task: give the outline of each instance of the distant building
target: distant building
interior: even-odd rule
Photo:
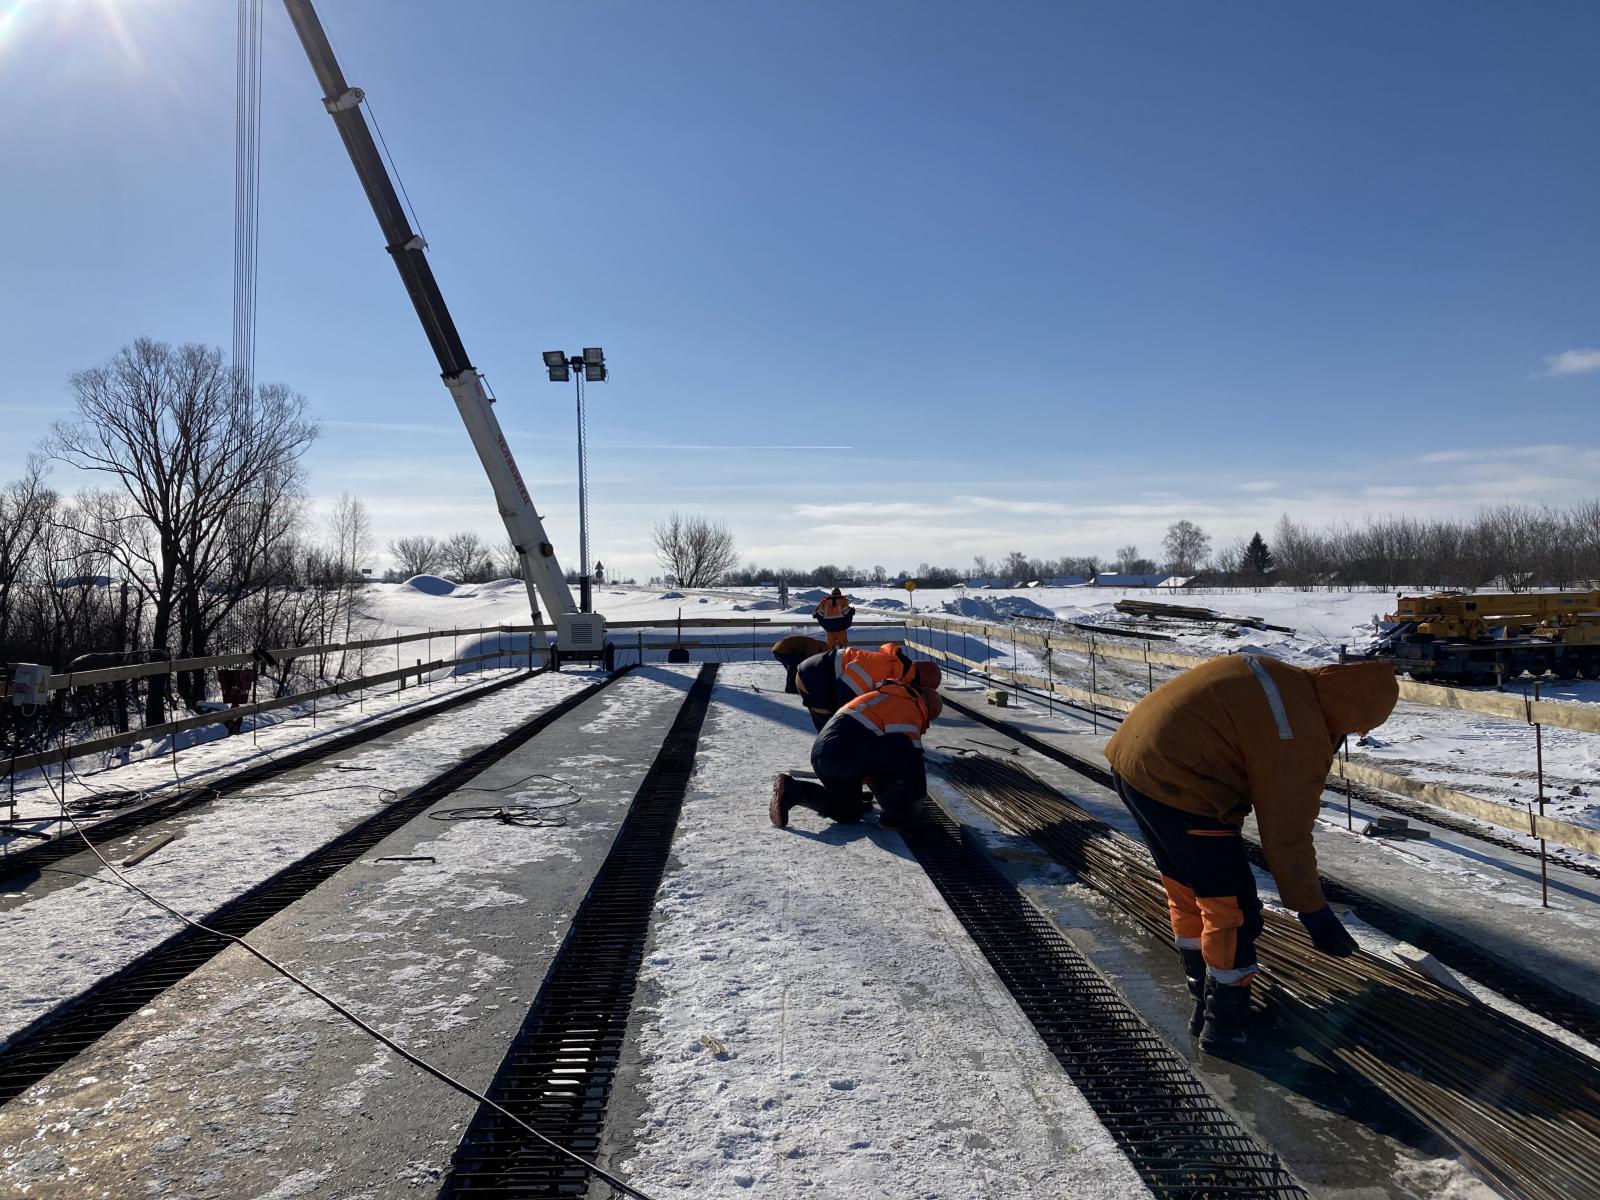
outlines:
[[[1114,572],[1101,572],[1094,577],[1093,586],[1100,587],[1133,588],[1155,588],[1163,586],[1170,577],[1166,573],[1148,574],[1141,574]]]

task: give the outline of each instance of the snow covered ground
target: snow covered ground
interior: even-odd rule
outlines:
[[[656,1196],[893,1198],[1082,1197],[1143,1196],[1147,1190],[902,843],[875,825],[836,826],[798,809],[788,830],[771,828],[765,812],[768,781],[778,770],[804,768],[813,731],[770,664],[723,667],[702,739],[670,870],[658,896],[654,951],[642,971],[641,996],[651,996],[642,1035],[645,1106],[627,1168],[629,1181]]]

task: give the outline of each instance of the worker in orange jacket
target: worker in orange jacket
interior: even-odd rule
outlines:
[[[838,587],[834,587],[831,592],[820,601],[814,610],[813,617],[823,628],[826,633],[827,647],[832,648],[841,648],[848,645],[848,631],[856,612]]]
[[[831,716],[814,741],[810,760],[819,782],[800,781],[785,772],[775,777],[768,815],[774,826],[786,827],[791,808],[802,804],[839,823],[858,823],[876,799],[883,811],[879,827],[889,830],[905,828],[915,820],[914,806],[926,793],[926,779],[920,738],[943,708],[938,691],[888,679],[876,689],[857,696]]]
[[[1392,667],[1380,662],[1359,662],[1304,669],[1262,656],[1244,654],[1211,660],[1164,684],[1135,706],[1105,749],[1118,793],[1137,821],[1164,881],[1174,934],[1195,1003],[1190,1029],[1208,1053],[1236,1053],[1246,1046],[1250,985],[1258,968],[1254,944],[1262,928],[1261,906],[1240,830],[1246,815],[1254,810],[1265,859],[1285,905],[1296,911],[1317,949],[1334,956],[1347,956],[1358,948],[1322,894],[1312,836],[1327,775],[1341,740],[1383,724],[1395,706],[1398,690]]]
[[[936,689],[941,681],[940,667],[932,661],[913,661],[902,644],[890,642],[873,649],[850,647],[827,650],[803,661],[795,671],[796,687],[812,718],[815,728],[820,731],[834,712],[859,695],[877,689],[883,681],[894,680]]]

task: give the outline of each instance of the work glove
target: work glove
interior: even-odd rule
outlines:
[[[1331,956],[1346,957],[1355,953],[1359,947],[1329,905],[1325,905],[1316,911],[1298,914],[1298,918],[1309,934],[1316,949]]]

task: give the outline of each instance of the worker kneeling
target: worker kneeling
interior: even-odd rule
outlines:
[[[796,690],[803,698],[816,729],[820,731],[835,712],[859,696],[878,689],[885,681],[896,681],[936,690],[941,680],[941,670],[934,662],[913,660],[901,644],[889,642],[874,650],[856,647],[827,650],[803,661],[795,672]]]
[[[802,804],[839,823],[859,822],[875,799],[882,808],[881,828],[892,830],[909,826],[915,819],[914,808],[927,792],[921,738],[943,707],[937,691],[891,680],[845,704],[827,721],[813,743],[810,760],[819,782],[798,781],[786,773],[776,776],[768,813],[774,826],[786,827],[791,808]]]
[[[1246,814],[1255,811],[1262,850],[1285,905],[1296,911],[1318,950],[1337,957],[1352,954],[1358,947],[1325,901],[1311,835],[1336,748],[1345,736],[1369,731],[1387,719],[1397,701],[1397,682],[1388,664],[1367,662],[1303,669],[1253,654],[1213,659],[1159,687],[1135,707],[1105,748],[1118,793],[1137,821],[1163,879],[1174,933],[1195,1002],[1190,1028],[1208,1053],[1238,1052],[1246,1045],[1250,984],[1258,968],[1254,943],[1262,928],[1262,909],[1240,831]]]

